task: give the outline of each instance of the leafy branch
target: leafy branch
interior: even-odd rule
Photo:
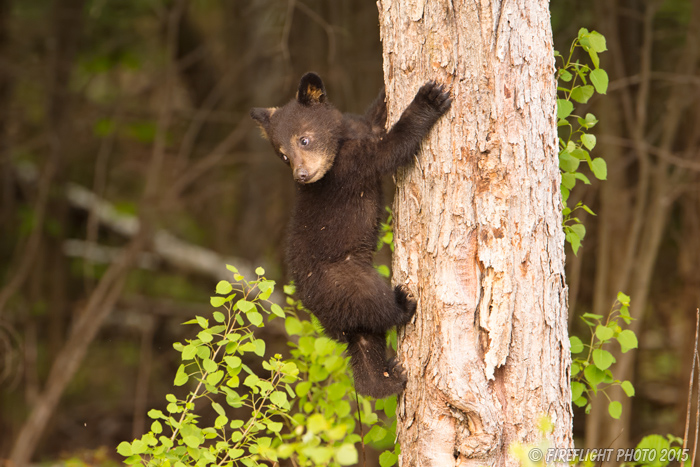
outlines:
[[[574,216],[575,211],[582,209],[590,214],[595,215],[591,209],[580,201],[572,208],[567,205],[569,194],[578,181],[590,184],[589,178],[580,171],[580,162],[585,161],[593,175],[600,180],[607,179],[607,165],[601,157],[592,158],[589,153],[596,145],[596,136],[587,132],[599,122],[591,112],[582,117],[574,113],[574,102],[586,104],[595,92],[606,94],[608,85],[608,75],[600,66],[598,54],[607,50],[605,38],[600,33],[582,28],[573,42],[566,57],[555,51],[555,58],[562,61],[556,72],[558,85],[557,114],[559,131],[559,163],[562,176],[561,189],[564,206],[563,213],[563,222],[566,238],[576,255],[585,235],[585,228],[578,217]],[[587,52],[593,67],[573,59],[578,48]]]

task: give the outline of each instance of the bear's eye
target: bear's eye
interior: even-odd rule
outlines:
[[[286,164],[289,160],[288,158],[285,154],[281,154],[282,161],[283,160]]]
[[[307,146],[310,142],[309,138],[304,136],[299,139],[299,144],[300,142],[301,146]]]

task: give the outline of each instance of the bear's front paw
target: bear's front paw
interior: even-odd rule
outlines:
[[[438,83],[434,81],[429,81],[420,88],[417,96],[422,103],[426,105],[438,114],[442,115],[450,108],[452,101],[451,93],[447,90],[445,90],[444,85]]]
[[[410,322],[416,311],[417,306],[417,302],[414,296],[406,286],[401,284],[396,286],[394,290],[396,303],[404,312],[405,323]]]

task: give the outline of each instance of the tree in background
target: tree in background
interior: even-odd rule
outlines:
[[[375,3],[362,0],[331,2],[326,0],[186,1],[179,26],[174,67],[166,64],[166,23],[176,2],[168,0],[121,2],[101,0],[0,0],[0,269],[0,459],[7,458],[32,407],[45,395],[50,371],[67,342],[78,343],[71,331],[110,264],[130,241],[135,214],[143,211],[142,196],[165,92],[166,67],[173,71],[170,124],[165,144],[159,225],[163,232],[126,274],[125,286],[76,368],[37,442],[33,459],[53,459],[101,449],[110,453],[118,442],[143,432],[146,407],[159,407],[177,367],[170,345],[187,337],[182,322],[210,311],[206,303],[213,283],[221,277],[224,256],[237,266],[264,264],[271,278],[284,280],[278,259],[291,190],[287,168],[272,157],[247,118],[249,108],[262,102],[284,102],[300,75],[311,69],[322,74],[338,108],[360,113],[382,84],[382,55]],[[608,160],[608,182],[588,185],[570,196],[572,205],[582,198],[599,216],[583,218],[588,233],[579,254],[567,256],[571,334],[583,336],[578,317],[586,312],[605,314],[619,289],[631,295],[640,345],[635,361],[625,363],[637,392],[623,412],[625,429],[612,447],[632,446],[647,433],[683,433],[696,308],[700,303],[700,210],[699,91],[697,72],[697,1],[551,0],[554,43],[562,53],[582,26],[605,33],[609,51],[600,57],[612,80],[605,99],[592,98],[580,110],[598,115],[596,154]],[[493,85],[506,77],[492,65],[510,47],[487,38],[509,23],[484,4],[477,11],[484,22],[446,38],[451,22],[418,38],[416,60],[398,61],[396,52],[387,58],[394,70],[391,109],[401,109],[400,91],[412,92],[426,77],[455,82],[468,111],[456,109],[468,122],[446,122],[429,149],[447,140],[469,152],[453,157],[449,174],[428,177],[420,190],[441,188],[445,176],[455,186],[456,168],[468,156],[479,171],[494,170],[482,130],[493,125],[484,115],[499,101],[486,98],[513,88]],[[575,407],[574,427],[578,446],[605,447],[621,433],[610,422],[605,399],[601,413],[588,417]],[[432,21],[435,15],[409,1],[403,6],[411,17]],[[484,187],[480,201],[495,183],[465,171],[471,184]],[[465,231],[485,221],[473,216],[460,223],[442,216]],[[440,159],[429,152],[418,164],[433,169]],[[419,63],[423,68],[409,84],[405,76]],[[408,21],[393,26],[412,30],[423,23]],[[271,325],[265,329],[274,342],[283,340]],[[421,233],[427,247],[441,237]],[[433,72],[427,57],[447,70]],[[413,207],[436,212],[427,201]],[[473,60],[484,64],[480,70],[465,66]],[[457,123],[466,137],[447,129]],[[64,7],[77,14],[56,15]],[[418,193],[403,191],[410,200]]]
[[[380,22],[390,119],[392,123],[420,82],[433,78],[450,84],[455,99],[452,111],[440,122],[424,145],[415,167],[399,175],[395,204],[395,230],[394,281],[406,284],[420,298],[414,326],[408,325],[399,342],[399,354],[410,379],[397,412],[403,465],[517,465],[520,461],[506,455],[513,443],[534,443],[544,437],[558,448],[572,447],[572,418],[569,383],[570,360],[567,327],[567,308],[557,151],[554,64],[548,1],[509,4],[487,1],[474,4],[379,1]],[[543,429],[544,416],[552,423],[552,430]]]

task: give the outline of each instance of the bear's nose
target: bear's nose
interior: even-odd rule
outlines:
[[[308,171],[304,168],[298,168],[295,172],[294,176],[296,180],[300,182],[304,182],[308,179],[309,175]]]

